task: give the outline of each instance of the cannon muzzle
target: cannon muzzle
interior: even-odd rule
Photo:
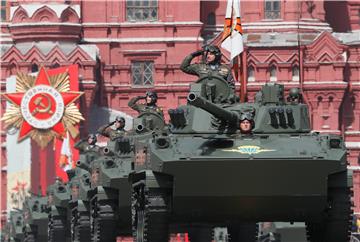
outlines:
[[[110,149],[108,147],[104,147],[103,150],[103,154],[109,156],[115,155],[114,154],[114,152]]]
[[[216,117],[222,120],[235,123],[238,121],[238,116],[235,112],[229,111],[215,104],[210,102],[202,97],[192,92],[190,92],[187,97],[188,103],[194,106],[202,109],[210,113]]]
[[[76,162],[76,166],[85,170],[89,171],[90,169],[89,165],[85,162],[81,160],[79,160]]]
[[[136,130],[137,133],[141,133],[145,128],[142,124],[138,124],[140,125],[137,125]]]

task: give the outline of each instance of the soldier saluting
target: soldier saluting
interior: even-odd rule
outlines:
[[[231,73],[231,69],[227,66],[221,63],[221,58],[222,54],[220,50],[217,46],[212,45],[208,45],[202,49],[192,53],[190,55],[186,56],[181,65],[180,69],[184,72],[191,75],[195,75],[200,78],[205,77],[210,75],[215,76],[215,75],[220,77],[227,81],[231,88],[235,89],[235,85],[234,80]],[[191,64],[191,62],[195,57],[203,55],[203,63],[199,63]]]
[[[108,124],[104,125],[99,128],[97,132],[102,135],[111,139],[112,140],[114,140],[120,137],[123,137],[126,133],[125,128],[124,130],[125,124],[125,118],[121,117],[122,116],[117,116],[114,121]],[[111,127],[112,125],[114,128],[114,129]]]
[[[157,113],[163,117],[163,112],[161,108],[157,106],[157,101],[158,97],[156,92],[154,91],[147,91],[145,96],[138,96],[133,98],[129,101],[128,106],[134,110],[136,110],[140,114],[144,113],[151,112]],[[145,103],[143,104],[136,103],[143,98],[145,101]]]
[[[95,134],[89,134],[86,140],[82,139],[83,140],[80,140],[74,144],[74,148],[78,149],[81,152],[89,152],[87,151],[99,152],[100,150],[99,146],[96,145],[97,139],[97,138]]]

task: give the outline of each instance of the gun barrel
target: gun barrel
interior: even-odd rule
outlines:
[[[210,113],[220,119],[227,121],[237,121],[239,116],[235,113],[224,109],[210,102],[194,93],[190,92],[192,93],[189,93],[187,99],[189,104],[190,104],[197,107],[202,109]]]
[[[79,160],[76,162],[76,166],[85,170],[89,171],[90,169],[89,165],[87,164],[85,164],[87,163],[81,160]]]

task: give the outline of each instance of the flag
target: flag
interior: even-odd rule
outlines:
[[[62,143],[61,152],[58,164],[59,164],[60,168],[65,171],[70,170],[72,167],[72,159],[73,157],[70,145],[70,141],[69,132],[67,132],[65,137]]]
[[[237,56],[243,51],[243,40],[242,36],[243,32],[241,24],[240,9],[240,0],[227,0],[227,7],[225,17],[225,21],[223,34],[221,47],[226,50],[230,52],[230,59],[233,60]]]

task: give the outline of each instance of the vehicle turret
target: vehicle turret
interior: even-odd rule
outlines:
[[[34,241],[43,242],[47,241],[48,214],[47,211],[47,204],[48,198],[40,195],[31,195],[25,199],[23,208],[24,214],[24,225],[23,229],[25,241]]]
[[[8,223],[9,223],[9,237],[10,241],[18,242],[22,242],[24,238],[23,230],[24,222],[23,211],[19,209],[15,209],[10,211],[10,215]]]
[[[243,113],[251,113],[254,118],[255,123],[253,133],[261,133],[265,134],[274,133],[306,133],[310,132],[310,122],[307,105],[302,103],[285,102],[284,91],[284,86],[277,84],[267,84],[258,92],[256,102],[252,103],[242,103],[216,102],[205,95],[199,90],[203,89],[197,84],[192,84],[190,92],[188,96],[188,105],[181,106],[175,109],[170,109],[169,112],[171,125],[170,130],[174,133],[186,133],[231,134],[236,132],[239,116]]]
[[[49,186],[47,190],[49,219],[48,224],[48,240],[51,242],[55,242],[66,241],[66,238],[70,238],[70,211],[69,207],[70,193],[70,189],[68,184],[63,182],[61,178],[56,178],[55,183]]]
[[[227,110],[215,104],[196,94],[197,93],[190,92],[187,97],[188,104],[189,104],[202,109],[208,112],[214,116],[219,119],[227,122],[231,124],[236,124],[238,121],[238,117],[237,113]]]

